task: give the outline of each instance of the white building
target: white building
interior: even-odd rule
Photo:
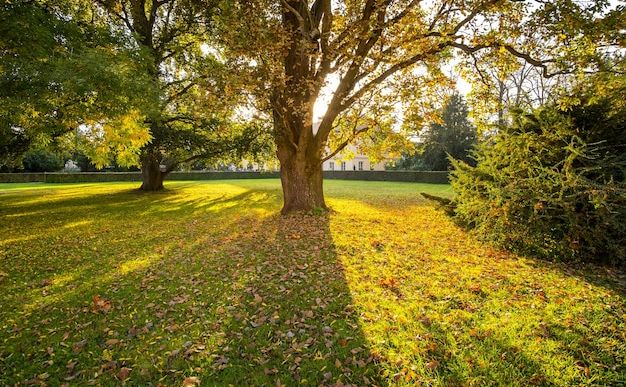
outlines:
[[[323,171],[367,171],[371,170],[380,171],[385,171],[385,162],[372,163],[366,155],[359,152],[356,146],[352,145],[349,145],[344,149],[355,155],[352,159],[343,158],[341,152],[323,163]]]

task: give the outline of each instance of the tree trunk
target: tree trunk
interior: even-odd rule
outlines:
[[[324,200],[322,166],[320,158],[313,154],[307,154],[290,149],[284,145],[278,145],[278,150],[277,154],[281,165],[280,174],[284,199],[284,203],[281,213],[286,214],[291,212],[304,211],[309,211],[320,208],[326,210],[327,207]]]
[[[161,171],[160,164],[160,158],[157,154],[147,151],[141,159],[141,164],[142,184],[139,190],[146,191],[158,191],[163,189],[163,182],[165,175],[165,173]]]

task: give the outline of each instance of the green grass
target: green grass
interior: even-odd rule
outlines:
[[[138,183],[64,184],[0,184],[0,386],[29,382],[56,385],[116,385],[123,378],[128,385],[179,385],[196,376],[203,385],[318,385],[323,384],[432,385],[617,385],[626,383],[626,300],[623,273],[592,266],[576,268],[511,255],[477,242],[429,202],[419,198],[418,191],[451,197],[450,186],[404,183],[327,181],[325,185],[331,213],[321,216],[278,216],[282,198],[277,179],[198,182],[168,182],[164,193],[141,194],[133,190]]]

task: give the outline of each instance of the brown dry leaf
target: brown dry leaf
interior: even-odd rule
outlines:
[[[432,360],[426,364],[426,368],[430,369],[434,369],[438,367],[439,365],[439,361],[435,359]]]
[[[129,376],[132,370],[131,368],[126,367],[122,367],[116,376],[118,380],[123,381],[125,381]]]
[[[82,341],[75,343],[74,343],[72,347],[74,355],[75,354],[80,353],[83,349],[87,343],[87,340],[82,340]]]
[[[398,283],[396,279],[392,277],[387,277],[389,278],[385,278],[379,281],[379,284],[383,287],[388,288],[392,288],[397,286],[397,282]]]
[[[139,330],[135,327],[130,327],[128,331],[128,336],[130,337],[134,337],[138,335],[139,334]]]
[[[178,304],[180,304],[186,302],[189,298],[189,296],[187,295],[181,295],[174,297],[168,304],[171,306]]]
[[[109,347],[116,345],[120,343],[120,340],[112,338],[113,339],[110,339],[106,340],[105,345]]]
[[[384,248],[384,244],[380,241],[379,240],[375,240],[371,242],[371,246],[376,249],[378,250],[382,250]]]
[[[183,380],[182,385],[184,387],[190,387],[200,385],[200,379],[197,377],[187,377]]]
[[[41,281],[40,285],[41,287],[45,287],[53,284],[53,280],[49,279],[45,279]]]
[[[96,312],[100,312],[107,313],[109,312],[112,306],[111,302],[108,300],[102,298],[98,295],[94,295],[92,299],[93,303],[92,309]]]
[[[66,367],[67,371],[71,373],[74,369],[77,363],[77,361],[69,361],[66,365]]]

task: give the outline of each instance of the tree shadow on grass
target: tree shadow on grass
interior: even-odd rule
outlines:
[[[15,265],[33,268],[13,270],[0,284],[3,294],[0,358],[0,384],[29,383],[115,384],[124,379],[129,385],[179,384],[187,377],[198,377],[204,385],[242,385],[311,384],[352,383],[362,385],[377,380],[379,374],[353,308],[351,296],[329,232],[328,218],[302,215],[287,217],[266,214],[278,212],[280,202],[275,192],[246,191],[203,199],[186,199],[167,193],[154,202],[155,197],[134,199],[131,192],[112,194],[97,203],[90,196],[55,201],[54,214],[66,224],[81,222],[92,211],[103,220],[85,224],[80,233],[66,238],[57,233],[41,234],[30,240],[10,244],[6,256]],[[156,209],[163,205],[176,208],[165,216]],[[37,215],[28,215],[15,221],[29,224]],[[104,302],[93,301],[97,294]]]
[[[586,282],[605,289],[618,295],[626,301],[626,267],[618,267],[607,264],[589,263],[567,263],[557,261],[553,262],[531,257],[530,258],[538,268],[542,268],[557,269],[570,276],[576,277]]]
[[[476,330],[470,330],[470,335],[459,332],[451,333],[450,328],[435,321],[429,321],[426,328],[429,341],[436,344],[427,349],[426,356],[433,359],[422,367],[426,369],[431,368],[435,370],[435,380],[442,384],[453,385],[477,385],[484,386],[501,384],[543,386],[553,385],[559,381],[552,380],[546,376],[546,371],[542,364],[524,353],[524,349],[513,345],[504,337],[497,332]]]
[[[567,262],[559,260],[558,257],[553,260],[541,258],[533,255],[514,251],[505,252],[504,248],[496,247],[504,253],[496,254],[501,258],[506,257],[516,259],[523,257],[539,269],[558,270],[569,276],[579,278],[584,281],[603,288],[607,290],[615,293],[626,300],[626,265],[618,266],[600,262]],[[453,211],[449,208],[440,204],[436,204],[431,200],[432,204],[438,207],[441,211],[445,212],[448,218],[460,228],[469,234],[473,234],[473,228],[459,221],[454,216]],[[480,237],[474,233],[473,237]],[[484,242],[489,245],[489,240]]]
[[[241,256],[242,252],[252,252],[235,265],[239,268],[232,280],[232,288],[237,290],[224,306],[223,339],[206,380],[210,384],[260,385],[293,384],[313,385],[343,383],[368,384],[378,380],[379,372],[361,330],[341,263],[337,259],[326,216],[296,215],[283,217],[273,215],[261,222],[246,223],[246,236],[241,235],[228,246],[231,256]]]

